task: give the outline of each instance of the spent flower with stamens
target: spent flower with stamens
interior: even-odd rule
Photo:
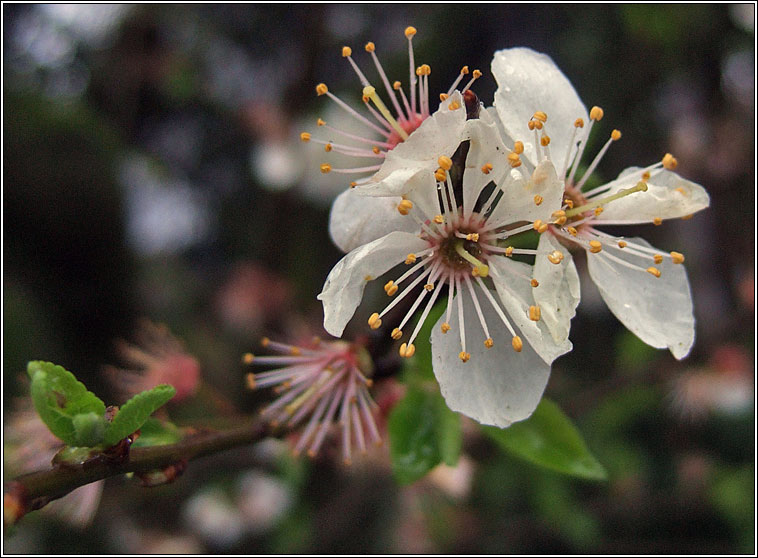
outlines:
[[[343,47],[342,53],[358,77],[365,111],[360,112],[331,92],[326,84],[320,83],[316,88],[317,94],[328,97],[365,127],[368,136],[343,131],[322,120],[318,120],[318,132],[302,132],[302,141],[324,145],[326,161],[320,165],[321,172],[355,175],[350,183],[351,187],[367,184],[380,184],[399,196],[407,182],[417,179],[420,174],[438,169],[437,160],[440,155],[451,157],[461,142],[461,135],[469,111],[478,111],[479,101],[469,88],[482,73],[464,66],[451,86],[439,96],[439,108],[435,111],[429,80],[432,68],[427,64],[416,66],[412,41],[417,29],[409,27],[405,30],[409,51],[409,81],[405,85],[398,81],[390,82],[376,54],[376,45],[370,41],[364,48],[371,57],[382,84],[379,88],[372,84],[355,61],[351,47]],[[334,241],[342,249],[347,252],[366,241],[361,235],[372,206],[384,207],[386,200],[363,201],[368,210],[356,213],[351,220],[329,229]],[[329,156],[332,152],[351,156],[366,162],[350,168],[336,168],[330,161]],[[354,194],[347,189],[336,201],[335,206],[347,204]],[[387,103],[380,96],[379,89],[385,89]]]
[[[664,219],[685,218],[709,206],[709,196],[702,187],[673,173],[678,161],[668,153],[659,162],[644,168],[632,167],[622,172],[617,179],[585,191],[585,185],[609,147],[621,139],[621,131],[615,130],[582,172],[585,150],[593,126],[603,118],[604,111],[595,105],[588,113],[571,84],[549,57],[523,47],[498,51],[492,61],[492,72],[499,85],[495,95],[495,110],[505,132],[509,137],[532,137],[533,141],[525,142],[524,159],[535,165],[551,160],[559,170],[558,176],[565,186],[563,205],[548,221],[549,234],[541,235],[538,251],[556,245],[556,241],[586,250],[589,274],[608,306],[624,325],[646,343],[657,348],[669,348],[677,359],[685,358],[694,343],[694,320],[691,294],[681,252],[658,250],[642,239],[618,237],[596,229],[602,225],[652,224],[660,225]]]
[[[383,310],[373,313],[367,323],[373,329],[381,328],[384,317],[411,293],[419,292],[405,315],[388,335],[401,343],[398,350],[402,357],[412,357],[416,350],[413,343],[436,301],[447,299],[447,310],[433,330],[432,341],[434,371],[449,406],[479,421],[500,426],[528,417],[537,405],[548,378],[551,361],[571,349],[567,331],[578,299],[578,278],[573,264],[564,260],[559,246],[551,247],[550,253],[510,246],[507,238],[532,229],[560,208],[563,188],[550,161],[528,169],[519,162],[520,145],[507,148],[502,142],[495,122],[484,114],[482,119],[468,120],[460,137],[469,143],[464,168],[453,173],[453,160],[442,152],[437,159],[437,171],[427,171],[400,191],[388,184],[370,183],[356,188],[357,195],[350,204],[334,208],[331,220],[350,219],[351,212],[359,211],[367,196],[389,197],[400,193],[394,211],[415,225],[415,231],[398,230],[379,236],[386,230],[387,214],[378,211],[366,224],[366,235],[375,239],[351,251],[332,269],[318,298],[324,303],[325,330],[339,337],[361,301],[366,284],[400,264],[408,267],[383,285],[390,300]],[[552,300],[546,297],[542,308],[535,301],[535,290],[553,289],[553,285],[569,285],[575,296]],[[513,260],[513,255],[555,260],[551,268],[534,278],[531,265]],[[542,315],[552,316],[563,325],[563,334],[548,330]],[[424,304],[414,330],[407,336],[404,327]]]
[[[296,455],[305,450],[310,457],[317,455],[329,431],[335,426],[340,429],[343,461],[347,464],[351,463],[354,444],[364,454],[369,443],[381,444],[381,440],[373,414],[377,408],[368,390],[372,385],[373,364],[367,351],[360,344],[341,341],[323,341],[315,337],[309,345],[298,346],[272,341],[265,337],[261,342],[265,349],[281,354],[273,356],[244,355],[243,360],[248,365],[275,366],[275,370],[247,374],[247,384],[250,390],[273,386],[279,397],[260,412],[272,425],[301,430],[293,450]]]

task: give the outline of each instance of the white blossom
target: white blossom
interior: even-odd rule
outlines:
[[[597,106],[587,111],[571,84],[549,57],[525,48],[515,48],[496,52],[492,64],[492,71],[499,85],[495,95],[495,110],[502,132],[509,137],[532,137],[533,141],[524,142],[525,164],[542,165],[546,161],[554,162],[559,171],[558,176],[565,186],[563,205],[550,221],[547,232],[540,238],[540,249],[555,245],[556,241],[581,247],[587,252],[588,272],[610,309],[624,325],[646,343],[657,348],[669,348],[677,360],[686,357],[694,341],[694,320],[691,294],[681,253],[660,251],[639,238],[621,238],[598,230],[597,226],[652,223],[658,226],[665,219],[686,218],[709,205],[709,196],[702,187],[672,172],[677,165],[676,159],[667,153],[660,162],[644,168],[633,167],[622,172],[616,180],[589,190],[582,189],[610,145],[622,137],[616,129],[583,172],[579,172],[592,126],[603,118],[603,110]],[[566,284],[567,289],[542,291],[557,299],[573,296],[573,286]],[[543,314],[547,325],[556,335],[563,335],[564,325]],[[550,268],[538,259],[535,269]]]

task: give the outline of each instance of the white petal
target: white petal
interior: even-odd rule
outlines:
[[[358,195],[354,189],[348,189],[341,193],[335,200],[330,214],[329,231],[333,241],[343,252],[348,252],[362,245],[382,237],[393,231],[418,232],[419,226],[410,217],[401,215],[397,210],[397,205],[402,199],[398,197],[372,198]]]
[[[647,181],[648,190],[644,192],[637,192],[608,203],[603,207],[604,211],[594,220],[598,222],[607,221],[622,222],[626,224],[651,223],[655,218],[668,219],[690,215],[709,206],[710,202],[709,195],[703,187],[681,177],[675,173],[667,170],[661,170]],[[642,179],[643,168],[631,167],[622,172],[617,179],[607,185],[611,187],[597,197],[603,197],[614,194],[621,189],[633,187]]]
[[[669,348],[676,359],[682,359],[688,354],[694,341],[695,332],[692,300],[686,270],[682,264],[674,264],[669,257],[664,257],[663,263],[655,266],[661,271],[661,276],[657,278],[643,270],[650,266],[651,261],[633,255],[626,249],[603,246],[603,251],[596,254],[588,253],[588,271],[609,308],[624,325],[644,342],[656,348]],[[640,272],[603,257],[607,253],[643,268]],[[646,241],[640,238],[627,238],[628,244],[639,244],[650,247]]]
[[[338,262],[327,277],[321,293],[317,297],[324,305],[324,327],[326,331],[337,337],[341,336],[347,323],[352,317],[361,301],[364,288],[368,281],[377,278],[405,259],[408,254],[420,251],[428,247],[428,243],[417,236],[406,232],[393,232],[381,238],[353,250]]]
[[[550,365],[556,358],[572,350],[572,345],[568,338],[556,341],[543,320],[533,321],[529,318],[529,307],[535,304],[530,279],[532,275],[532,267],[524,263],[514,261],[504,256],[489,258],[490,274],[500,299],[512,323],[516,325],[524,337],[524,345],[530,344],[540,357]]]
[[[476,202],[485,186],[492,181],[501,182],[511,169],[507,156],[510,151],[503,144],[497,125],[493,122],[489,124],[479,119],[468,120],[464,133],[470,142],[466,162],[466,168],[463,178],[463,206],[468,216],[473,210]],[[487,175],[481,169],[486,163],[493,166]]]
[[[529,417],[539,403],[550,373],[550,367],[525,343],[520,354],[512,349],[510,333],[503,327],[497,327],[501,322],[484,296],[478,296],[494,342],[493,348],[487,349],[483,346],[484,337],[474,305],[468,292],[464,291],[455,296],[463,296],[464,320],[467,339],[467,349],[471,354],[470,360],[464,364],[458,357],[461,348],[458,334],[459,320],[457,310],[452,313],[449,333],[443,334],[440,328],[445,318],[444,314],[435,326],[431,335],[433,368],[444,398],[451,409],[462,413],[481,423],[502,427]],[[457,299],[452,303],[457,309]]]
[[[540,284],[532,290],[535,301],[541,310],[541,317],[556,342],[559,343],[568,338],[571,320],[574,316],[580,299],[580,284],[578,274],[570,252],[558,242],[552,234],[545,233],[540,236],[538,248],[539,255],[535,261],[533,276]],[[558,265],[551,263],[543,254],[559,249],[564,255],[563,259]]]
[[[525,179],[519,170],[513,169],[510,174],[510,180],[505,181],[502,189],[503,195],[487,221],[490,226],[497,224],[502,225],[514,223],[520,221],[533,221],[540,219],[546,222],[550,221],[552,213],[560,209],[562,204],[564,189],[563,182],[558,179],[554,166],[548,161],[543,161],[535,169],[529,178]],[[538,195],[542,198],[541,204],[537,205],[534,198]]]
[[[381,168],[371,179],[371,181],[362,186],[371,195],[402,195],[402,183],[415,175],[419,171],[435,171],[438,167],[438,158],[442,155],[451,157],[462,141],[462,135],[466,119],[466,108],[460,95],[457,91],[446,101],[441,104],[439,109],[422,123],[408,138],[389,151]],[[452,110],[448,106],[457,101],[459,108]]]
[[[575,152],[575,145],[570,145],[574,122],[578,117],[588,121],[587,111],[570,82],[548,55],[539,53],[527,48],[513,48],[496,52],[491,66],[493,74],[499,86],[495,94],[494,104],[506,132],[513,140],[519,140],[525,143],[525,154],[532,163],[536,163],[536,153],[533,145],[534,132],[529,130],[527,123],[536,111],[544,111],[548,116],[546,128],[551,139],[550,148],[553,161],[561,167],[568,148]]]

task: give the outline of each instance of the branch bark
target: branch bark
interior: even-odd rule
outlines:
[[[39,509],[51,501],[66,495],[78,487],[110,477],[127,473],[146,473],[167,468],[200,457],[221,452],[236,447],[256,442],[272,434],[270,427],[258,420],[240,427],[223,431],[201,433],[192,435],[175,444],[131,449],[123,460],[113,460],[103,454],[80,464],[56,464],[51,469],[22,475],[7,484],[4,490],[4,503],[5,521],[14,523],[29,511]]]

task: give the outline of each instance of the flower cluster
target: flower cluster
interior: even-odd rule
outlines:
[[[591,161],[584,160],[592,128],[604,115],[599,106],[587,111],[571,84],[549,57],[521,47],[495,52],[491,71],[498,84],[493,106],[485,108],[470,88],[480,71],[458,91],[467,67],[432,109],[428,64],[415,67],[412,39],[417,30],[409,26],[410,102],[399,82],[390,83],[376,55],[374,42],[366,45],[395,113],[387,107],[345,46],[342,53],[359,77],[366,116],[319,84],[317,95],[326,95],[374,134],[370,138],[343,132],[318,120],[320,139],[305,131],[300,139],[323,145],[325,151],[373,159],[373,164],[339,169],[326,162],[321,165],[321,172],[368,174],[356,180],[334,201],[329,230],[336,245],[347,253],[332,269],[319,296],[324,308],[324,329],[339,338],[362,301],[365,288],[371,281],[398,269],[381,281],[389,302],[368,317],[368,327],[378,329],[391,319],[388,335],[397,342],[400,357],[413,357],[418,334],[436,302],[446,300],[446,308],[431,336],[434,373],[449,407],[482,423],[504,427],[531,415],[543,394],[553,360],[572,349],[568,331],[580,298],[579,277],[570,250],[586,251],[588,272],[612,312],[642,340],[656,348],[668,348],[678,360],[688,355],[695,338],[692,300],[681,252],[657,250],[642,239],[617,237],[598,229],[603,225],[659,223],[666,219],[688,217],[710,204],[704,188],[673,173],[678,161],[668,153],[657,164],[624,170],[615,181],[588,189],[584,187],[609,147],[622,136],[616,129]],[[318,382],[334,381],[318,365],[296,373],[309,379],[276,409],[305,393],[310,404],[297,420],[318,405],[321,417],[328,405]],[[525,233],[538,234],[537,246],[524,244]],[[343,446],[349,446],[349,428],[343,420]],[[293,372],[274,372],[271,382],[278,382]],[[305,433],[315,432],[320,418],[314,418]],[[411,332],[405,328],[418,315]],[[309,443],[305,434],[299,446]]]

